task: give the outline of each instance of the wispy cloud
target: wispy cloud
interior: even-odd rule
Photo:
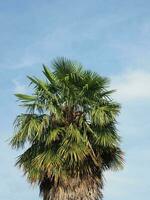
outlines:
[[[121,101],[145,100],[150,99],[150,72],[145,71],[141,70],[136,70],[132,71],[128,71],[119,75],[115,76],[112,77],[112,86],[117,89],[117,91],[115,95],[115,97]]]
[[[111,36],[108,34],[111,27],[112,29],[122,23],[122,24],[136,16],[137,15],[133,13],[126,15],[120,16],[120,13],[113,13],[101,14],[106,17],[99,17],[100,13],[99,12],[94,15],[89,15],[89,11],[91,10],[91,6],[87,6],[88,8],[78,14],[78,16],[69,18],[65,15],[57,18],[56,20],[59,22],[59,26],[56,27],[53,22],[49,28],[45,29],[45,27],[41,28],[40,34],[35,34],[31,39],[27,34],[25,38],[29,38],[31,41],[30,43],[26,43],[23,39],[19,44],[19,41],[15,47],[15,51],[11,49],[9,44],[5,45],[7,49],[7,58],[4,54],[3,58],[3,62],[0,63],[0,68],[3,68],[3,66],[13,69],[22,68],[33,65],[37,63],[45,62],[53,57],[62,55],[67,56],[78,58],[81,53],[80,52],[84,53],[86,48],[85,56],[91,52],[91,50],[97,52],[94,41],[97,44],[101,44],[101,46],[97,46],[100,50],[104,48],[103,46],[110,44]],[[17,26],[21,27],[20,22],[18,18],[17,22]],[[36,35],[36,41],[35,39],[35,35]],[[55,27],[53,30],[52,27]],[[13,36],[16,37],[16,34]]]
[[[19,81],[15,79],[15,80],[12,81],[14,86],[14,93],[26,93],[27,89],[25,85],[25,84],[20,83]]]

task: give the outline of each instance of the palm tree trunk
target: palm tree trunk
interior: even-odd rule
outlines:
[[[47,189],[48,187],[43,188],[43,193],[42,191],[43,196],[43,200],[97,200],[102,199],[102,195],[101,191],[102,187],[102,179],[95,177],[97,178],[90,177],[86,177],[83,179],[75,178],[71,178],[65,182],[65,181],[59,183],[57,186],[49,187],[49,191],[47,191]]]

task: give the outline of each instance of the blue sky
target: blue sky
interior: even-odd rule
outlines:
[[[25,92],[29,91],[26,75],[36,75],[40,76],[43,63],[50,65],[50,61],[54,58],[59,56],[63,56],[80,61],[85,67],[111,78],[111,88],[118,89],[114,96],[122,105],[122,110],[119,118],[118,128],[122,138],[122,147],[126,154],[126,162],[124,170],[119,172],[107,172],[105,175],[106,179],[104,193],[104,200],[111,200],[117,199],[126,200],[132,200],[133,198],[137,200],[148,199],[150,184],[149,180],[150,176],[149,170],[150,164],[150,120],[149,116],[150,104],[150,40],[150,0],[128,0],[124,1],[116,0],[56,0],[31,0],[22,1],[12,0],[0,1],[0,81],[0,91],[1,95],[0,102],[0,174],[1,179],[0,186],[0,199],[7,200],[16,200],[20,199],[25,200],[35,200],[40,199],[38,195],[38,189],[31,187],[27,182],[21,171],[14,167],[15,159],[19,152],[10,149],[7,140],[13,134],[13,121],[20,110],[13,94],[17,92]]]

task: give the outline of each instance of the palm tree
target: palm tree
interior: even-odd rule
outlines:
[[[37,77],[28,77],[33,87],[33,95],[16,94],[17,98],[26,109],[26,112],[18,115],[15,121],[15,134],[11,140],[11,146],[15,148],[26,148],[23,154],[19,156],[16,165],[22,168],[29,182],[39,184],[41,194],[44,200],[97,200],[102,197],[103,179],[103,172],[108,169],[118,169],[123,167],[123,154],[120,148],[120,138],[116,129],[116,117],[119,113],[120,107],[118,103],[114,102],[110,96],[114,91],[108,89],[109,83],[108,79],[88,70],[84,70],[80,64],[64,58],[58,58],[52,62],[53,71],[43,65],[43,72],[45,80],[38,79]]]

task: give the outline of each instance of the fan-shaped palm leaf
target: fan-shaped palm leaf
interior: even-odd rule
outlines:
[[[52,62],[53,72],[47,67],[43,65],[43,72],[45,80],[34,77],[28,76],[30,83],[33,87],[33,94],[29,95],[23,94],[16,94],[17,98],[26,109],[26,112],[17,117],[15,123],[15,134],[11,140],[12,147],[17,148],[23,147],[27,142],[28,148],[23,154],[19,156],[16,164],[21,167],[31,183],[38,183],[40,186],[40,190],[44,200],[76,200],[74,199],[96,200],[102,197],[101,191],[103,184],[103,171],[110,169],[120,169],[123,165],[123,154],[120,148],[120,137],[117,132],[116,125],[116,118],[120,110],[120,105],[111,99],[111,95],[115,90],[108,90],[109,85],[109,81],[106,77],[102,77],[88,70],[84,70],[81,64],[64,58],[58,58]]]

